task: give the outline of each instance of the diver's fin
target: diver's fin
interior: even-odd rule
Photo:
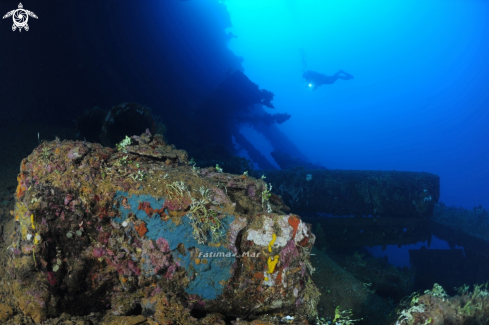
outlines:
[[[342,71],[340,72],[344,74],[347,80],[355,78],[353,76],[353,75],[350,74],[343,71],[343,70],[339,70]]]

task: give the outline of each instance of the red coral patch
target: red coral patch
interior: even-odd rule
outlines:
[[[300,221],[299,217],[291,214],[288,220],[289,225],[293,228],[293,233],[292,238],[295,238],[296,233],[299,225],[301,221]]]

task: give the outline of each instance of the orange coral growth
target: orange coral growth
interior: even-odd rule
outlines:
[[[25,192],[25,188],[19,184],[16,191],[17,198],[19,199],[23,196]]]
[[[288,220],[289,225],[293,228],[293,233],[292,238],[296,238],[295,237],[298,227],[300,223],[300,219],[296,216],[291,214]]]
[[[298,243],[299,245],[304,247],[309,241],[309,237],[306,237],[303,239]]]
[[[138,210],[145,210],[146,206],[147,206],[151,207],[150,206],[149,202],[140,202],[138,206]]]
[[[282,273],[283,269],[284,268],[280,267],[277,272],[278,272],[276,279],[276,282],[282,282]]]
[[[100,215],[99,213],[99,218],[102,219],[108,216],[108,211],[106,207],[102,207],[99,209]]]
[[[145,212],[148,216],[152,216],[155,213],[157,213],[161,215],[162,217],[165,213],[164,212],[164,208],[158,209],[153,209],[150,204],[149,202],[140,202],[138,208],[138,210],[144,210]]]
[[[22,173],[21,172],[17,178],[18,184],[16,191],[16,195],[19,200],[25,193],[26,187],[23,185],[25,180],[25,175]]]
[[[144,222],[141,222],[139,225],[135,225],[135,228],[137,232],[140,237],[143,237],[147,232],[148,231]]]
[[[264,279],[264,277],[263,272],[257,272],[255,273],[254,274],[254,278],[260,279]]]
[[[26,165],[26,159],[23,159],[21,163],[21,171],[25,171],[27,170]]]

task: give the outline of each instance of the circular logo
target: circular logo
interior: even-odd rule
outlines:
[[[13,15],[13,19],[14,23],[17,27],[24,27],[27,23],[28,19],[28,15],[26,11],[23,9],[17,9]]]

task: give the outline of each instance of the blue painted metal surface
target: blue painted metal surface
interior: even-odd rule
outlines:
[[[214,299],[223,292],[224,287],[221,283],[225,284],[229,279],[231,275],[230,270],[235,258],[232,251],[222,245],[218,247],[212,247],[198,243],[196,239],[192,236],[193,230],[188,215],[182,217],[181,222],[178,226],[170,220],[166,221],[162,220],[158,214],[149,217],[144,210],[138,210],[140,202],[148,202],[153,209],[162,209],[165,200],[148,195],[130,195],[126,192],[117,191],[115,200],[122,200],[123,197],[127,198],[127,203],[132,208],[126,209],[121,205],[119,205],[120,216],[112,220],[121,225],[128,217],[129,213],[133,213],[137,219],[144,221],[148,230],[146,234],[147,240],[156,240],[161,237],[167,241],[174,259],[182,267],[186,269],[190,280],[190,284],[186,290],[188,294],[196,294],[205,299]],[[207,263],[196,264],[195,262],[190,260],[190,254],[188,249],[192,247],[199,248],[201,253],[217,257],[201,257],[201,260],[205,259]],[[225,232],[227,232],[230,224],[234,221],[234,216],[227,216],[221,220]],[[177,250],[177,246],[181,243],[185,246],[185,254],[183,255]]]

